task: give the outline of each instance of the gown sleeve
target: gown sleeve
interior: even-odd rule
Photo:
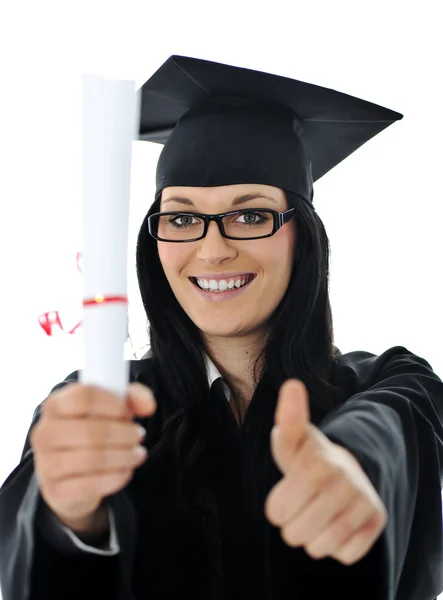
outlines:
[[[9,476],[0,489],[0,587],[3,600],[69,600],[105,598],[111,600],[132,599],[130,588],[130,575],[132,567],[135,532],[135,513],[132,500],[126,488],[108,498],[111,521],[110,549],[105,552],[84,544],[72,533],[68,531],[51,515],[40,493],[34,469],[33,451],[30,445],[30,435],[32,428],[39,420],[43,402],[35,410],[26,438],[20,463]],[[78,381],[78,370],[52,389],[51,393],[63,386]]]
[[[50,539],[53,544],[62,551],[72,553],[72,542],[75,547],[75,553],[82,552],[88,552],[99,555],[110,556],[117,554],[119,550],[113,510],[108,505],[108,510],[110,529],[102,539],[96,541],[93,545],[87,544],[80,539],[74,532],[59,521],[46,504],[42,502],[37,510],[36,519],[36,524],[46,539]]]
[[[383,556],[383,594],[379,600],[436,598],[443,590],[443,534],[442,511],[443,461],[443,382],[434,372],[428,362],[397,345],[378,356],[365,352],[353,352],[339,357],[336,371],[338,380],[347,381],[344,395],[348,398],[324,418],[318,427],[330,440],[346,448],[356,457],[387,509],[388,522],[380,538]]]

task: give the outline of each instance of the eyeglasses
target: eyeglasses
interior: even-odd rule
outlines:
[[[210,222],[215,221],[219,228],[220,234],[227,239],[242,240],[260,239],[272,236],[294,216],[295,207],[284,212],[280,212],[270,209],[252,208],[217,214],[204,214],[180,212],[171,212],[155,213],[148,218],[148,229],[151,236],[160,241],[175,242],[190,242],[200,240],[206,236]]]

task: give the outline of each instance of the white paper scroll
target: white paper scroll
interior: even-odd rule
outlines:
[[[133,81],[108,80],[99,76],[87,74],[83,76],[83,222],[83,300],[93,299],[100,295],[104,297],[127,296],[128,231],[132,144],[138,135],[139,111],[139,97]],[[83,327],[84,331],[84,367],[80,375],[80,381],[85,384],[98,386],[124,397],[128,388],[129,362],[124,360],[124,346],[127,336],[127,304],[115,303],[94,304],[84,307]]]

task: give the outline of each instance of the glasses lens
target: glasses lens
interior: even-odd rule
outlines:
[[[204,230],[204,220],[190,213],[175,213],[173,214],[162,214],[154,216],[151,219],[153,232],[161,239],[169,241],[189,241],[200,238],[203,234]],[[223,217],[223,223],[226,235],[239,239],[245,239],[269,236],[272,232],[274,227],[274,220],[272,212],[249,209],[240,211],[234,214]]]
[[[235,238],[244,239],[266,236],[272,233],[274,225],[273,213],[267,211],[247,210],[242,210],[238,214],[225,216],[223,219],[224,228],[227,235]]]
[[[204,221],[200,218],[188,213],[176,213],[172,214],[162,214],[153,218],[153,226],[154,230],[157,234],[157,236],[165,240],[176,241],[190,240],[198,238],[202,236],[204,231]]]

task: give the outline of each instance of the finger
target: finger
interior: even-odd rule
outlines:
[[[384,526],[380,526],[380,517],[377,515],[362,527],[355,532],[344,544],[341,548],[333,553],[333,557],[344,564],[349,565],[359,561],[367,554],[379,538]]]
[[[37,428],[34,434],[34,442],[38,441],[39,447],[50,452],[78,448],[101,448],[105,447],[124,448],[129,448],[139,443],[144,436],[141,431],[138,424],[121,421],[107,421],[92,419],[78,420],[82,423],[72,420],[58,420],[44,430]]]
[[[295,545],[305,545],[314,542],[322,535],[325,530],[329,531],[330,526],[334,522],[338,515],[347,510],[355,503],[358,493],[349,483],[344,477],[334,477],[321,490],[304,508],[304,509],[288,519],[283,525],[285,538],[290,540]]]
[[[125,410],[122,420],[127,421],[132,421],[135,415],[131,407],[129,402],[126,402],[125,405]]]
[[[283,383],[280,389],[275,415],[275,424],[281,427],[285,434],[290,434],[292,431],[292,436],[303,429],[297,426],[301,424],[305,425],[310,421],[309,401],[307,389],[302,381],[297,379],[289,379]]]
[[[293,462],[291,468],[286,475],[273,487],[266,500],[265,509],[266,516],[271,523],[277,526],[283,526],[289,519],[294,517],[304,509],[327,483],[331,478],[340,474],[333,464],[324,460],[318,446],[316,438],[313,434],[306,439]]]
[[[112,494],[122,489],[130,482],[134,474],[134,469],[122,469],[120,472],[108,473],[100,475],[95,474],[80,476],[62,480],[51,484],[51,496],[55,499],[59,498],[64,501],[67,498],[82,498],[82,500],[86,500],[100,496],[104,497]]]
[[[129,403],[131,408],[135,408],[133,407],[134,401],[138,405],[140,402],[148,407],[152,408],[156,408],[156,402],[152,390],[147,386],[139,382],[132,382],[128,388],[127,395]]]
[[[145,448],[143,454],[134,450],[140,446],[136,446],[127,450],[103,450],[99,451],[81,450],[58,452],[52,455],[40,457],[41,467],[47,475],[46,480],[50,482],[60,481],[74,477],[93,475],[100,475],[128,469],[134,469],[147,459],[147,452]],[[50,468],[45,468],[45,460],[50,464]]]
[[[116,419],[123,419],[126,413],[125,400],[116,394],[98,387],[74,383],[67,385],[50,395],[45,401],[42,409],[45,414],[59,418],[85,417],[93,415]]]
[[[357,498],[352,501],[348,507],[338,514],[323,532],[307,545],[306,551],[313,557],[318,558],[328,555],[336,557],[336,553],[363,527],[370,522],[374,515],[374,508],[367,499],[359,494]]]
[[[297,380],[288,380],[282,386],[280,390],[275,416],[275,425],[271,433],[271,448],[274,459],[280,470],[284,473],[290,468],[291,461],[304,441],[307,434],[309,421],[309,407],[307,391],[303,383]]]

